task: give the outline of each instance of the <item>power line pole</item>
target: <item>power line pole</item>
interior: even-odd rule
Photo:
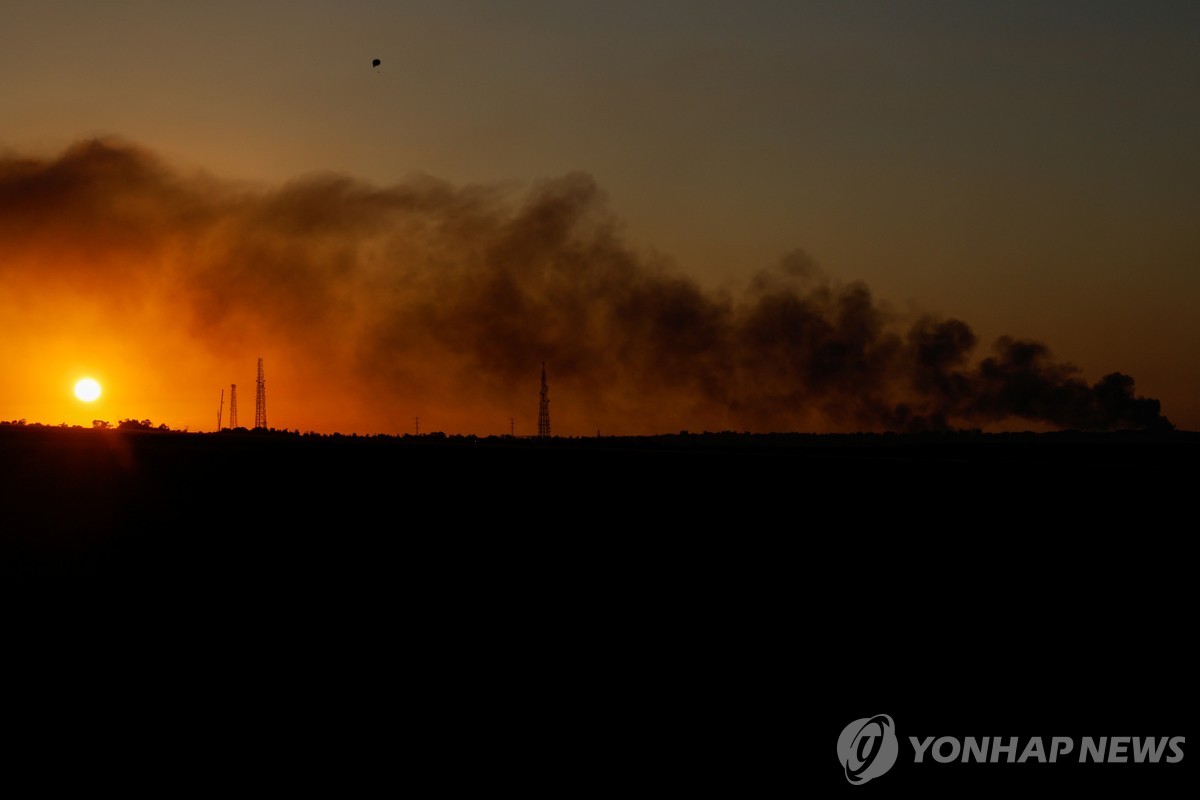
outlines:
[[[221,397],[219,406],[218,411],[217,420],[218,424],[217,429],[218,433],[222,428],[222,422],[224,402],[224,391],[222,387],[221,393]]]
[[[551,434],[549,410],[548,385],[546,375],[545,362],[542,362],[541,383],[539,398],[538,435],[539,438],[549,438]]]
[[[238,427],[237,408],[236,384],[231,384],[230,418],[230,425],[231,429]]]

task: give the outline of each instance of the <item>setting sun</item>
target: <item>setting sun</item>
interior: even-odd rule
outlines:
[[[97,381],[90,378],[83,378],[77,382],[74,388],[75,394],[79,400],[86,402],[91,402],[97,399],[101,393],[101,388]]]

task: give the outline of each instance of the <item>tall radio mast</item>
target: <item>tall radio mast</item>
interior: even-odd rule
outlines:
[[[255,428],[267,428],[265,386],[265,381],[263,363],[263,357],[258,358],[258,367],[256,397]]]

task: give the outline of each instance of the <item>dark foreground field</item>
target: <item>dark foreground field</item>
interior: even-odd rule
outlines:
[[[858,717],[890,713],[904,735],[1182,735],[1195,729],[1193,532],[1200,437],[1189,433],[813,437],[716,435],[562,440],[306,437],[275,433],[198,434],[0,427],[0,552],[12,617],[39,631],[62,689],[84,680],[102,704],[150,700],[151,730],[217,724],[221,765],[270,771],[292,784],[347,792],[379,784],[398,790],[435,777],[446,790],[492,787],[545,796],[704,788],[759,796],[781,770],[790,790],[870,791],[847,785],[832,750],[841,727]],[[1115,765],[1107,771],[1044,768],[1034,776],[1005,764],[987,773],[899,764],[895,786],[944,797],[1020,791],[1079,792],[1094,786],[1152,795],[1174,790],[1192,772],[1183,765]],[[38,650],[9,636],[10,664]],[[194,758],[164,744],[154,758]],[[263,757],[264,741],[285,746]]]
[[[432,555],[484,551],[511,567],[539,563],[557,552],[571,558],[629,546],[649,555],[721,541],[792,542],[819,552],[861,555],[866,541],[883,550],[945,534],[969,540],[1048,542],[1075,536],[1126,536],[1141,541],[1185,533],[1174,513],[1188,509],[1199,471],[1200,435],[1187,433],[858,435],[707,434],[636,438],[525,440],[519,439],[318,437],[258,432],[211,434],[0,427],[0,516],[7,576],[141,579],[201,571],[210,578],[283,566],[375,570],[404,553]]]
[[[1136,560],[1137,544],[1185,533],[1177,513],[1187,511],[1194,494],[1200,434],[983,434],[830,436],[709,434],[632,438],[576,439],[304,437],[281,433],[202,434],[8,427],[0,430],[0,514],[6,575],[138,580],[166,576],[218,580],[248,571],[263,579],[295,569],[340,570],[339,577],[404,569],[404,558],[475,558],[519,572],[561,557],[571,564],[681,557],[711,548],[739,551],[788,545],[818,555],[863,558],[874,552],[912,553],[941,536],[951,536],[968,552],[1015,546],[1054,549],[1075,536],[1122,544]]]

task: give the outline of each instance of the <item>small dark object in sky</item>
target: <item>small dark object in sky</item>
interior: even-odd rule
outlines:
[[[373,59],[372,64],[373,67],[378,67],[381,63],[380,59],[376,58],[377,59]]]

